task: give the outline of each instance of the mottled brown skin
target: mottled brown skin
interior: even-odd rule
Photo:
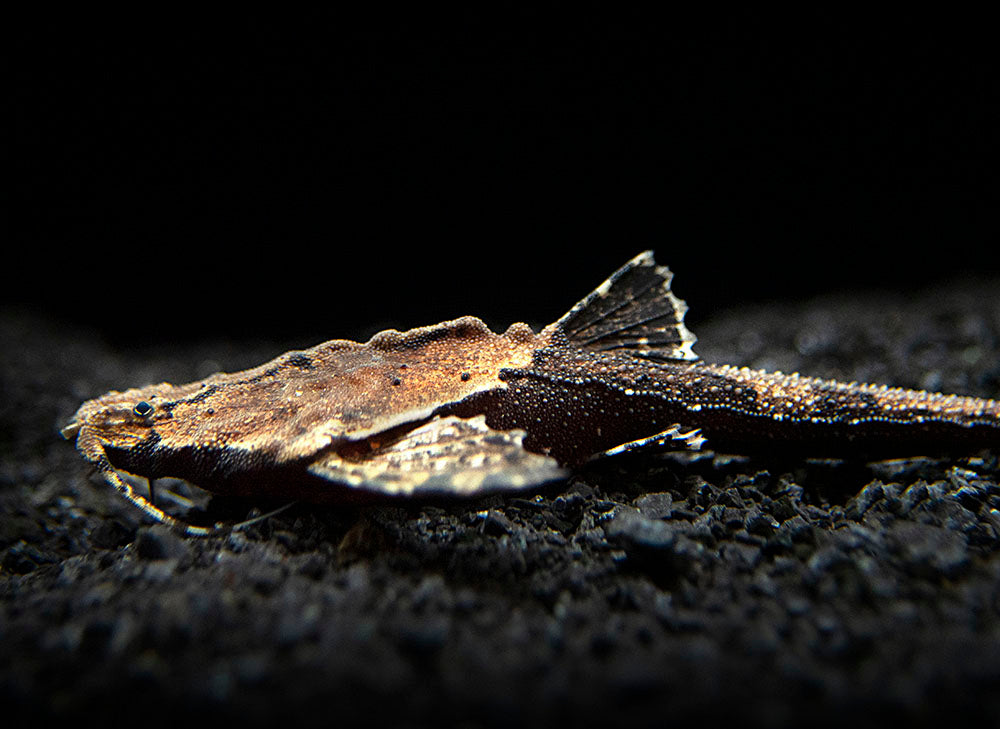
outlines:
[[[696,339],[682,324],[686,306],[670,292],[671,274],[646,252],[633,259],[559,320],[536,335],[526,324],[514,324],[501,335],[493,332],[472,316],[404,332],[383,331],[364,344],[337,339],[300,352],[290,352],[256,368],[179,386],[166,383],[108,394],[83,404],[63,434],[77,437],[78,448],[128,499],[162,522],[178,524],[130,490],[116,468],[153,478],[177,476],[219,493],[280,496],[317,502],[350,502],[377,496],[465,495],[527,488],[565,475],[565,470],[598,455],[645,447],[699,448],[706,438],[713,449],[739,453],[776,452],[821,456],[876,457],[909,456],[946,451],[962,453],[1000,446],[1000,407],[996,401],[763,372],[700,362],[691,348]],[[177,525],[196,535],[209,531]]]
[[[166,383],[106,394],[81,406],[65,434],[79,433],[78,444],[91,461],[100,461],[102,450],[115,467],[152,478],[167,476],[183,478],[220,493],[252,495],[277,495],[319,501],[351,500],[352,495],[304,471],[318,453],[344,451],[344,458],[355,461],[428,419],[444,404],[458,402],[476,393],[504,387],[497,375],[502,368],[528,365],[539,338],[526,325],[516,324],[500,335],[491,332],[479,318],[465,317],[403,333],[391,330],[377,334],[365,344],[337,339],[300,352],[290,352],[253,369],[232,374],[220,373],[198,382],[177,386]],[[133,411],[140,401],[153,406],[149,415],[141,416]]]

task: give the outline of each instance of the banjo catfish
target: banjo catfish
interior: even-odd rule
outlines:
[[[82,404],[63,432],[113,487],[152,518],[198,536],[216,530],[180,523],[134,490],[119,470],[150,478],[178,477],[218,494],[279,497],[317,503],[355,503],[380,498],[459,497],[528,489],[560,478],[589,459],[641,449],[711,449],[728,453],[791,452],[805,456],[885,458],[940,452],[969,453],[1000,445],[1000,404],[995,400],[829,380],[705,363],[692,350],[697,338],[683,324],[687,306],[671,292],[672,273],[647,251],[632,259],[554,323],[537,332],[520,322],[497,334],[471,315],[407,331],[386,330],[363,343],[335,339],[306,350],[289,352],[255,368],[181,385],[164,383],[109,393]]]

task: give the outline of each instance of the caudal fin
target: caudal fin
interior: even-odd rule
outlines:
[[[691,348],[697,339],[682,322],[688,306],[671,292],[672,272],[666,267],[656,265],[652,251],[644,251],[624,265],[556,322],[551,326],[562,331],[568,342],[584,348],[601,351],[627,349],[640,356],[656,359],[693,361],[699,359]]]

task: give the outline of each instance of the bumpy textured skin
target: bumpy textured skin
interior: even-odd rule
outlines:
[[[108,394],[83,404],[64,432],[122,493],[159,520],[172,521],[132,492],[115,469],[151,477],[178,476],[217,492],[284,496],[318,502],[352,501],[372,496],[467,495],[532,487],[565,475],[565,469],[597,456],[648,447],[698,448],[706,441],[717,450],[744,453],[766,450],[825,456],[890,457],[942,451],[969,452],[1000,444],[1000,408],[997,401],[756,371],[700,362],[692,349],[696,339],[683,323],[686,305],[670,292],[671,273],[647,251],[631,260],[557,321],[536,335],[526,324],[515,324],[502,334],[494,333],[472,316],[404,332],[383,331],[364,344],[336,339],[304,351],[290,352],[254,369],[179,386],[166,383]]]
[[[290,352],[254,369],[232,374],[220,373],[199,382],[176,386],[167,383],[107,394],[83,404],[64,433],[78,432],[77,442],[84,455],[99,465],[105,459],[118,468],[149,477],[176,476],[220,493],[285,496],[319,502],[364,499],[365,491],[404,496],[415,491],[465,494],[474,478],[469,475],[470,454],[497,451],[508,456],[501,461],[490,460],[494,474],[481,480],[482,490],[531,486],[559,477],[564,472],[552,459],[524,451],[520,434],[498,433],[489,443],[467,423],[459,443],[444,444],[454,429],[433,425],[434,414],[445,405],[507,387],[497,376],[503,368],[529,366],[538,338],[525,324],[514,325],[498,336],[476,317],[466,317],[402,333],[392,330],[381,332],[364,344],[336,339],[305,351]],[[441,435],[435,462],[399,456],[406,446],[398,442],[420,426]],[[142,401],[152,406],[149,415],[136,415],[135,406]],[[456,475],[455,484],[447,484],[447,473]]]

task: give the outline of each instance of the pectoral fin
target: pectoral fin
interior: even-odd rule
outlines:
[[[526,451],[521,443],[525,433],[520,430],[495,430],[487,426],[484,415],[466,419],[450,416],[435,418],[407,432],[401,437],[362,456],[346,456],[334,451],[323,454],[308,467],[313,475],[363,490],[394,496],[473,496],[487,493],[521,490],[563,477],[566,471],[552,458]]]

